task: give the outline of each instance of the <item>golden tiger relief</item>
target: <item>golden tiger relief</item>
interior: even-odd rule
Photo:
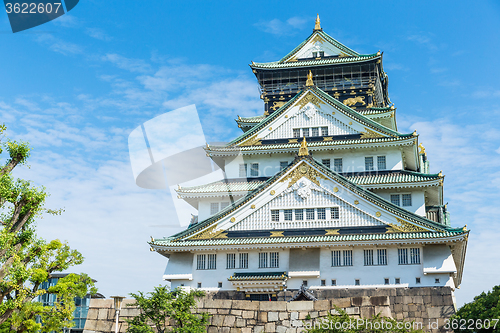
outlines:
[[[362,105],[366,105],[365,100],[364,102],[365,96],[355,96],[357,97],[349,98],[345,99],[343,102],[346,106],[350,106],[354,105],[358,103],[362,103]]]

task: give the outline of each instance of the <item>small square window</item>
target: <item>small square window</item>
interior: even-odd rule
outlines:
[[[397,195],[391,195],[390,197],[391,203],[395,205],[400,206],[400,195],[396,194]]]
[[[324,51],[319,51],[319,57],[324,57]]]
[[[387,285],[389,285],[390,281],[389,283],[389,278],[385,278],[384,280],[384,284]]]
[[[294,138],[298,138],[302,137],[300,135],[300,129],[293,129],[293,136]]]
[[[322,126],[321,131],[322,136],[328,136],[328,127],[323,127]]]
[[[218,282],[218,288],[222,288],[222,282]]]
[[[210,206],[210,214],[212,215],[216,214],[219,210],[219,203],[211,203]]]
[[[258,177],[259,175],[259,164],[257,163],[252,163],[251,166],[250,175],[253,177]]]
[[[184,283],[183,283],[179,286],[183,287],[184,285]]]
[[[303,209],[295,209],[295,220],[298,221],[302,221],[303,219]]]
[[[321,220],[327,219],[326,218],[326,209],[324,208],[318,208],[317,211],[317,218]]]
[[[318,127],[314,127],[313,129],[312,127],[312,137],[316,137],[319,136],[319,129]]]
[[[412,206],[412,201],[411,194],[402,194],[402,206],[406,207],[411,206]]]
[[[271,221],[275,222],[279,222],[279,210],[271,210]]]
[[[421,278],[420,277],[416,277],[416,284],[420,284],[421,282]]]
[[[322,159],[322,164],[327,167],[330,168],[330,159]]]
[[[400,284],[400,278],[395,278],[395,284]]]
[[[438,278],[436,278],[435,281],[435,283],[440,283],[440,279]]]
[[[314,57],[315,59],[318,55],[318,52],[312,52],[313,59]]]
[[[360,280],[359,279],[355,279],[355,285],[360,285]]]
[[[334,171],[340,173],[343,171],[343,165],[342,158],[335,158],[334,161]]]
[[[301,136],[305,137],[309,137],[310,136],[309,132],[309,128],[303,128],[302,131],[303,135]]]
[[[302,283],[303,286],[307,287],[308,285],[308,281],[307,280],[303,280]]]
[[[339,219],[339,207],[332,207],[330,208],[331,212],[331,219]]]
[[[306,219],[309,220],[314,220],[315,215],[314,212],[314,208],[310,209],[312,208],[307,208],[306,211]]]
[[[292,211],[291,209],[287,209],[285,210],[284,211],[284,220],[287,221],[292,221]]]
[[[321,280],[321,286],[326,286],[326,280]]]
[[[197,286],[198,289],[202,287],[202,283],[200,281],[199,283],[198,281]]]
[[[365,171],[373,171],[374,169],[374,164],[373,157],[365,157]]]
[[[377,169],[380,170],[385,170],[386,168],[386,156],[377,156]]]
[[[331,285],[334,286],[338,285],[337,284],[336,279],[332,279],[331,281]]]

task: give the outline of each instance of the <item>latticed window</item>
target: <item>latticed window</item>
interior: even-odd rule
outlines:
[[[271,221],[278,222],[279,222],[279,210],[271,210]]]
[[[216,214],[219,210],[219,203],[211,203],[210,206],[210,214],[212,215]]]
[[[404,248],[402,249],[398,249],[398,264],[400,265],[404,265],[408,264],[408,249]]]
[[[331,219],[339,219],[339,207],[332,207],[330,208],[331,214]]]
[[[385,249],[377,249],[377,264],[380,265],[387,265],[387,250]]]
[[[292,221],[292,211],[291,209],[287,209],[285,210],[284,211],[284,220],[287,221]]]
[[[334,171],[339,173],[343,171],[343,165],[342,158],[335,158],[334,161]]]
[[[377,156],[377,169],[380,170],[385,170],[386,168],[386,156]]]
[[[239,256],[239,268],[243,269],[247,269],[248,267],[248,253],[240,253]]]
[[[306,210],[306,220],[314,220],[315,216],[314,212],[314,208],[309,208],[307,209]]]
[[[285,169],[288,165],[289,164],[288,161],[281,161],[280,164],[280,170],[281,170]]]
[[[336,250],[331,252],[332,254],[332,266],[335,267],[342,266],[341,256],[341,252],[340,250]]]
[[[262,252],[260,253],[259,254],[259,268],[267,268],[268,266],[268,253],[266,252]]]
[[[202,270],[206,269],[206,255],[204,254],[200,254],[198,255],[197,256],[197,270]]]
[[[277,252],[270,252],[270,267],[273,268],[278,268],[279,266],[279,253]]]
[[[406,206],[412,206],[412,199],[411,194],[402,194],[402,206],[408,207]]]
[[[327,167],[330,168],[330,159],[322,159],[322,164]]]
[[[247,177],[247,164],[239,164],[239,177]]]
[[[373,171],[374,169],[374,164],[373,157],[365,157],[365,171]]]
[[[367,266],[372,266],[374,264],[373,257],[373,250],[371,249],[367,250],[364,250],[364,265]]]
[[[301,137],[300,133],[300,129],[293,129],[293,137],[295,138],[299,138]]]
[[[236,266],[236,254],[234,253],[228,253],[226,256],[226,269],[234,269]]]
[[[303,219],[303,209],[295,209],[295,220],[300,221],[304,220]]]
[[[312,137],[316,137],[319,136],[319,129],[318,127],[314,127],[313,129],[312,127]]]
[[[310,135],[309,128],[303,128],[302,131],[303,134],[301,135],[304,137],[309,137]]]
[[[216,254],[208,254],[208,262],[207,269],[215,270],[216,268]]]
[[[259,176],[259,164],[257,163],[252,163],[251,166],[250,174],[252,177],[256,177]]]
[[[324,136],[328,136],[328,127],[322,127],[321,130],[321,135]]]
[[[413,264],[420,264],[420,249],[418,248],[410,248],[410,263]]]
[[[318,208],[317,211],[317,219],[322,220],[326,219],[326,209],[324,208]]]
[[[351,250],[343,250],[343,265],[346,266],[352,266],[353,264],[352,255],[353,257],[353,251]]]
[[[400,195],[391,195],[390,197],[391,203],[393,203],[395,205],[400,206]]]

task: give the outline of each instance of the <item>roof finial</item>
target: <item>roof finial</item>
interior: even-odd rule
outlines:
[[[321,30],[322,30],[321,26],[320,25],[320,21],[319,14],[317,14],[317,17],[315,23],[314,31]]]
[[[307,77],[306,86],[314,86],[312,73],[310,69],[308,76]]]
[[[305,137],[304,137],[300,147],[298,156],[305,156],[309,155],[308,151],[307,144]]]

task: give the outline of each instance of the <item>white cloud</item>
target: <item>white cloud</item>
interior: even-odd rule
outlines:
[[[104,41],[108,41],[112,40],[112,37],[106,34],[103,30],[96,28],[86,28],[85,31],[90,37],[100,40]]]
[[[117,54],[111,53],[112,54],[107,54],[100,59],[104,61],[108,61],[112,63],[119,68],[126,70],[131,72],[144,73],[151,71],[151,66],[142,60],[138,59],[133,59],[127,58]]]
[[[83,52],[83,48],[76,44],[65,41],[52,35],[47,33],[48,34],[43,34],[38,36],[36,40],[40,43],[48,46],[52,51],[60,53],[64,55],[70,55],[79,54]]]
[[[279,19],[274,19],[267,21],[262,20],[255,24],[254,25],[262,31],[276,35],[289,35],[294,34],[297,30],[301,30],[305,28],[307,23],[314,22],[314,19],[309,19],[301,17],[291,17],[284,22]]]

